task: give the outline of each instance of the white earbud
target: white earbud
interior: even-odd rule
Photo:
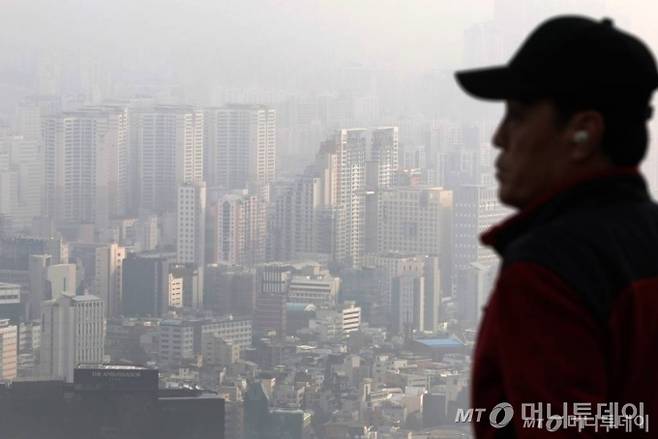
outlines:
[[[573,137],[573,141],[577,143],[583,143],[587,141],[589,137],[589,135],[588,131],[582,130],[580,130],[575,133]]]

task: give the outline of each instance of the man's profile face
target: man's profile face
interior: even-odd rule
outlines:
[[[569,151],[564,129],[556,123],[557,117],[556,109],[552,101],[547,99],[529,103],[524,103],[514,100],[507,101],[505,114],[492,140],[495,147],[501,150],[496,160],[496,177],[499,182],[498,194],[502,203],[513,207],[522,208],[538,196],[556,186],[562,177],[568,165]]]

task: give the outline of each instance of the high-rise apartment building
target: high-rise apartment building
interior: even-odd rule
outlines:
[[[125,214],[128,206],[129,185],[128,176],[128,118],[126,109],[119,107],[91,107],[79,111],[59,114],[45,118],[43,123],[45,166],[45,213],[62,223],[90,223],[105,227],[110,217]]]
[[[371,141],[370,160],[375,163],[374,170],[376,170],[376,174],[373,179],[377,188],[385,188],[390,186],[393,181],[393,175],[398,171],[399,138],[398,127],[380,127],[372,130],[371,137]],[[371,180],[370,175],[367,180]]]
[[[0,214],[8,225],[2,228],[14,231],[30,228],[33,218],[41,216],[42,212],[42,201],[44,178],[44,157],[40,139],[29,139],[22,136],[0,137]]]
[[[257,263],[264,261],[266,246],[266,228],[267,224],[266,205],[259,196],[246,194],[229,194],[220,199],[214,207],[215,226],[213,230],[213,238],[217,244],[213,247],[217,249],[215,260],[222,263],[252,266]]]
[[[321,182],[320,178],[308,175],[304,175],[291,182],[274,201],[271,205],[268,226],[268,260],[292,260],[300,254],[320,252],[317,244],[318,238],[318,218],[316,214],[321,206]]]
[[[185,183],[178,187],[177,213],[177,262],[182,263],[191,263],[201,267],[205,266],[206,196],[206,188],[205,183],[201,182],[200,184]]]
[[[61,99],[57,96],[35,95],[37,96],[29,96],[25,98],[19,103],[16,113],[16,132],[26,139],[41,142],[42,134],[42,124],[45,117],[59,113],[62,108]]]
[[[206,121],[205,136],[207,148],[206,155],[206,178],[209,186],[218,186],[229,190],[250,188],[260,193],[260,189],[273,181],[276,173],[276,111],[269,107],[258,105],[230,104],[220,108],[213,108],[206,110]]]
[[[336,245],[334,258],[349,265],[358,266],[363,253],[365,240],[364,232],[365,220],[365,188],[366,159],[368,139],[368,132],[364,129],[342,129],[335,136],[335,146],[338,158],[338,181],[337,204],[343,211],[339,221],[343,221],[342,234],[336,237],[339,241]]]
[[[131,147],[135,148],[138,164],[136,183],[139,184],[139,195],[138,206],[148,212],[158,213],[175,210],[176,206],[178,185],[184,183],[200,183],[203,179],[204,113],[189,106],[154,106],[142,108],[136,108],[131,115]]]

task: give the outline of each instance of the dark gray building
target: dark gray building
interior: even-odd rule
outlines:
[[[139,254],[131,253],[123,260],[123,285],[122,310],[123,316],[160,316],[168,310],[169,292],[169,260],[166,256],[151,254]]]

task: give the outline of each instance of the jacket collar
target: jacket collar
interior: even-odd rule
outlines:
[[[568,210],[600,206],[628,200],[645,201],[650,200],[646,183],[637,166],[631,167],[619,167],[606,171],[581,175],[562,184],[558,187],[541,195],[522,210],[484,232],[479,238],[483,245],[493,247],[499,255],[503,254],[508,245],[517,238],[534,228],[550,221]]]

